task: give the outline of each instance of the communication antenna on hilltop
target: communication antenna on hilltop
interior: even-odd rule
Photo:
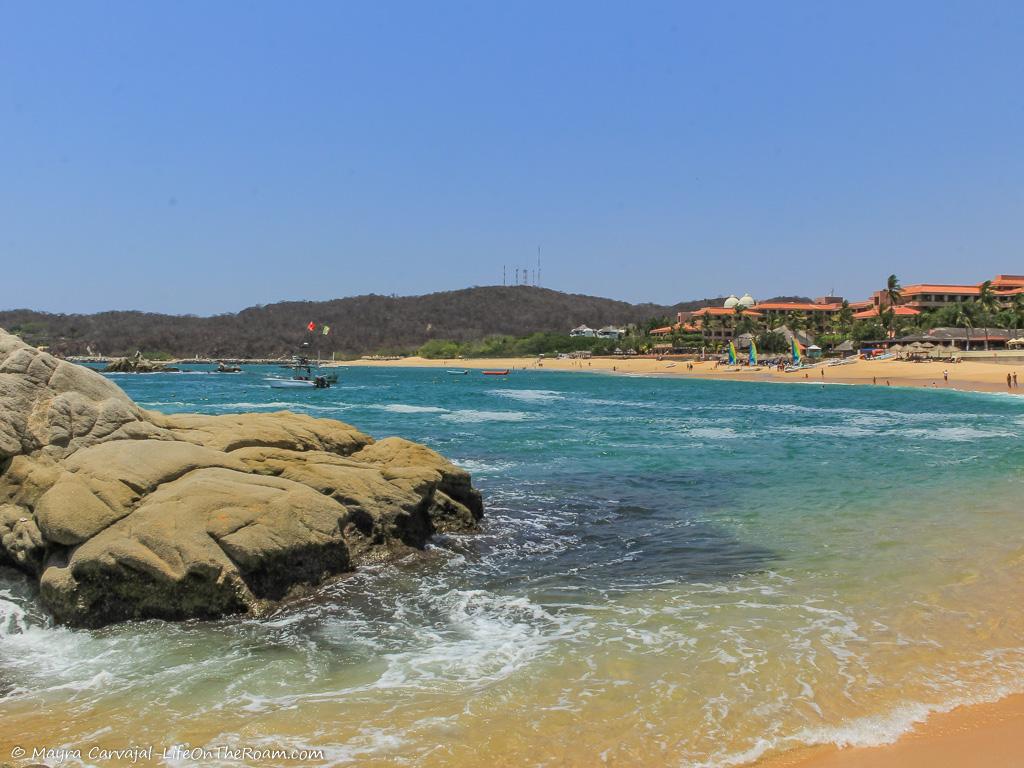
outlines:
[[[503,286],[507,285],[506,284],[506,267],[507,266],[503,265]]]
[[[537,251],[537,259],[536,280],[536,284],[539,288],[541,279],[541,248],[538,244]]]

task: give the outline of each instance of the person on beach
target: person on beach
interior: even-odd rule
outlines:
[[[1008,372],[1006,376],[1007,384],[1008,388],[1012,388],[1012,380],[1011,373]]]
[[[1019,388],[1017,374],[1018,373],[1014,371],[1012,375],[1013,387],[1015,388]]]
[[[877,378],[878,377],[874,376],[872,377],[873,385],[877,385]]]
[[[944,369],[943,374],[945,384],[946,383],[948,383],[949,378],[949,374],[947,369]]]

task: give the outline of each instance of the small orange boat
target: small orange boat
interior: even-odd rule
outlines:
[[[482,370],[483,375],[508,375],[510,371],[507,369],[503,369],[499,370]]]

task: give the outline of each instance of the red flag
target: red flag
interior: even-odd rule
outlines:
[[[313,332],[316,328],[316,324],[312,321],[308,323],[307,328],[310,332]]]

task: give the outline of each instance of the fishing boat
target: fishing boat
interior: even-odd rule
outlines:
[[[290,388],[304,388],[327,389],[337,382],[337,374],[332,374],[327,376],[319,375],[313,376],[310,368],[306,366],[304,375],[298,374],[294,377],[290,379],[277,378],[273,377],[265,379],[271,388],[279,389]]]
[[[509,375],[510,372],[509,369],[503,369],[499,370],[483,370],[481,374],[485,375],[500,376]]]
[[[454,369],[449,369],[445,371],[449,375],[467,375],[469,371],[465,369],[456,370]]]
[[[241,373],[241,368],[237,366],[230,366],[220,362],[217,367],[214,371],[216,373]]]
[[[274,379],[272,378],[267,380],[271,388],[279,389],[294,388],[316,388],[316,384],[314,380],[304,379]]]

